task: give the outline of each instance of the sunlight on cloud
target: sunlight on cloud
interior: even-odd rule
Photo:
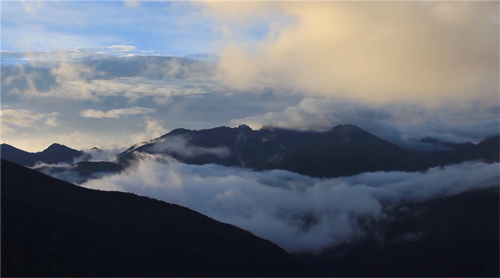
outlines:
[[[0,114],[2,122],[9,123],[18,126],[23,127],[27,127],[31,126],[35,124],[37,120],[42,118],[46,115],[38,113],[33,113],[27,110],[23,109],[17,109],[19,110],[11,109],[1,109]]]
[[[38,128],[44,119],[45,120],[44,124],[50,127],[54,127],[58,126],[57,120],[58,112],[54,112],[46,114],[42,113],[37,113],[33,112],[23,109],[2,109],[0,112],[0,117],[2,124],[2,134],[10,134],[14,133],[15,128],[26,128],[33,127]]]
[[[221,51],[219,70],[224,83],[234,88],[244,90],[257,87],[285,87],[307,95],[336,96],[366,102],[384,103],[398,101],[407,101],[427,104],[450,97],[468,99],[482,97],[498,100],[498,23],[493,19],[498,17],[498,2],[340,2],[306,2],[236,3],[232,6],[216,2],[203,2],[206,12],[213,17],[231,38],[230,43]],[[255,24],[258,17],[254,14],[274,10],[279,9],[289,17],[296,19],[295,23],[280,25],[272,30],[270,38],[252,44],[232,32],[232,24]]]

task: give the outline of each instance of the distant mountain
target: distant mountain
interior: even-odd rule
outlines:
[[[281,169],[315,177],[334,177],[354,175],[365,172],[384,171],[421,171],[434,167],[460,163],[472,160],[482,160],[490,163],[499,161],[499,136],[486,139],[475,145],[469,142],[459,144],[444,142],[428,137],[420,141],[438,146],[443,150],[435,151],[422,151],[405,149],[373,135],[354,125],[347,124],[337,126],[326,132],[299,131],[268,127],[264,127],[255,131],[245,125],[241,125],[236,128],[222,127],[199,130],[176,129],[158,138],[135,145],[118,155],[116,162],[98,162],[84,161],[68,167],[58,166],[44,166],[36,169],[51,175],[67,172],[77,179],[64,179],[73,182],[80,183],[100,172],[107,173],[120,172],[137,160],[137,154],[144,153],[166,155],[184,163],[201,165],[213,163],[228,166],[237,166],[260,170]],[[41,153],[28,153],[2,143],[2,158],[30,167],[39,161],[47,163],[72,162],[74,158],[87,154],[85,160],[91,157],[84,151],[77,151],[55,143]]]
[[[347,176],[369,171],[415,171],[473,160],[499,161],[498,149],[499,137],[489,138],[476,145],[469,143],[460,144],[444,143],[450,149],[432,152],[403,149],[392,143],[379,138],[354,125],[340,125],[327,132],[305,132],[266,127],[255,131],[244,125],[235,128],[223,127],[200,130],[177,129],[156,139],[132,147],[117,156],[125,166],[135,159],[134,154],[141,152],[156,154],[167,154],[188,164],[201,164],[214,163],[229,166],[247,167],[258,170],[273,169],[281,169],[316,177],[328,177]]]
[[[2,159],[2,198],[1,241],[2,276],[123,276],[299,276],[311,274],[298,262],[277,245],[257,237],[237,227],[219,222],[184,207],[128,193],[91,190],[64,182]]]
[[[393,145],[376,143],[375,139],[372,143],[352,143],[345,141],[333,140],[324,144],[308,145],[286,152],[281,156],[264,166],[264,169],[283,169],[306,175],[320,177],[332,177],[353,175],[365,172],[384,171],[421,171],[434,167],[460,163],[472,160],[483,160],[487,162],[498,162],[499,136],[482,141],[476,145],[465,147],[459,147],[455,149],[429,152],[404,149]]]
[[[68,163],[72,163],[74,158],[84,155],[84,152],[72,149],[63,145],[58,144],[54,143],[42,152],[32,153],[21,150],[7,144],[1,144],[0,148],[1,156],[4,159],[26,166],[30,167],[34,166],[37,162],[41,162],[49,164],[55,164],[63,162]]]
[[[294,255],[312,268],[318,271],[320,276],[361,277],[499,277],[500,260],[499,202],[499,185],[492,188],[465,192],[457,195],[439,198],[419,203],[400,205],[394,208],[386,208],[387,219],[377,222],[365,223],[365,228],[368,232],[368,236],[324,250],[319,255],[301,254]]]

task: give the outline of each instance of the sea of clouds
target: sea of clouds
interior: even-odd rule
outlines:
[[[383,208],[411,201],[416,202],[457,194],[468,190],[498,186],[499,174],[499,163],[487,164],[480,162],[466,162],[461,164],[432,168],[423,172],[385,172],[363,173],[355,176],[323,179],[310,177],[282,170],[276,170],[257,172],[249,169],[211,164],[203,165],[191,165],[180,163],[172,158],[145,154],[135,164],[118,174],[104,176],[86,181],[81,186],[94,189],[130,192],[184,206],[202,213],[219,221],[232,224],[250,231],[256,235],[274,242],[289,252],[317,252],[326,247],[348,241],[364,233],[357,223],[359,218],[379,219],[385,217]]]

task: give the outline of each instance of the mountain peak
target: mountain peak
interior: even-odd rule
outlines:
[[[437,139],[430,137],[429,138],[428,136],[423,138],[419,141],[426,143],[437,144],[442,143]]]
[[[44,150],[44,152],[48,150],[54,151],[55,150],[74,150],[64,145],[58,143],[54,143],[52,144]]]
[[[54,143],[50,145],[46,150],[51,149],[56,149],[65,148],[69,148],[65,146],[58,143]]]
[[[237,127],[237,128],[241,130],[248,131],[253,131],[249,126],[245,124],[242,124]]]
[[[46,149],[41,152],[39,152],[40,154],[46,156],[45,158],[49,160],[53,160],[56,156],[62,155],[67,158],[71,158],[75,156],[81,155],[82,152],[57,143],[53,143]]]

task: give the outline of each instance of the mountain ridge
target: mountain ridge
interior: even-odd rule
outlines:
[[[0,147],[1,154],[2,158],[22,165],[31,167],[40,162],[48,164],[55,164],[63,162],[66,163],[72,163],[74,158],[84,155],[84,151],[79,151],[57,143],[53,143],[44,150],[39,152],[33,153],[27,152],[7,144],[3,143]]]
[[[429,137],[421,139],[427,143],[441,145],[446,149],[435,151],[422,151],[405,149],[391,142],[382,139],[352,124],[336,126],[325,132],[291,130],[275,127],[263,127],[256,131],[245,125],[234,127],[222,126],[208,129],[194,130],[179,128],[149,141],[136,144],[118,154],[116,162],[76,164],[73,170],[80,175],[89,176],[97,172],[119,172],[138,160],[136,154],[143,153],[168,155],[183,163],[200,165],[213,163],[231,167],[244,167],[259,171],[264,170],[280,169],[315,177],[336,177],[376,171],[420,171],[434,167],[460,163],[472,160],[481,160],[490,163],[499,161],[499,136],[488,137],[475,145],[469,142],[461,143],[442,142]],[[43,151],[36,153],[28,153],[2,143],[3,158],[31,167],[38,161],[50,164],[63,162],[72,164],[74,158],[83,156],[85,151],[78,151],[59,144],[53,144]],[[59,171],[48,167],[43,167],[44,172]]]

